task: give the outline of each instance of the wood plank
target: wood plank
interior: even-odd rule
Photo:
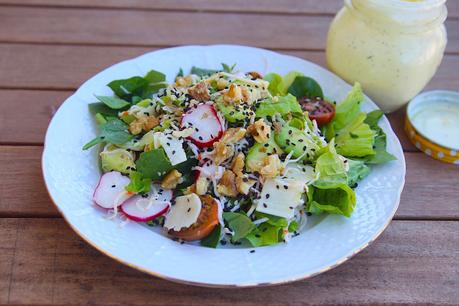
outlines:
[[[5,4],[19,6],[46,6],[69,7],[102,8],[141,9],[166,10],[179,10],[200,11],[223,12],[256,13],[308,14],[335,14],[342,6],[342,0],[324,0],[320,1],[312,0],[285,0],[281,2],[274,0],[254,0],[250,1],[242,0],[235,0],[231,1],[221,0],[196,0],[192,1],[182,0],[108,0],[101,1],[87,0],[75,0],[70,2],[58,0],[0,0],[0,4]],[[447,1],[448,17],[459,17],[459,2],[454,0]]]
[[[93,249],[73,233],[62,220],[38,219],[18,219],[19,227],[9,303],[20,304],[38,303],[57,304],[120,304],[189,305],[190,301],[200,305],[248,305],[261,304],[265,305],[336,304],[412,303],[455,304],[459,299],[457,287],[459,280],[459,236],[455,234],[459,231],[459,222],[431,222],[393,221],[386,231],[376,242],[346,263],[326,273],[307,280],[281,286],[246,289],[237,291],[196,287],[177,284],[151,277],[116,262]],[[6,219],[0,219],[1,224]]]
[[[401,202],[396,218],[401,219],[459,219],[459,210],[457,206],[457,187],[459,183],[459,168],[432,159],[422,153],[406,153],[407,171],[406,183]],[[56,217],[60,216],[49,198],[43,182],[40,166],[42,147],[6,146],[0,146],[0,162],[3,166],[0,169],[0,216],[45,216]]]
[[[332,16],[271,15],[261,14],[257,15],[230,13],[221,14],[211,13],[141,11],[123,10],[97,10],[38,7],[34,8],[22,7],[3,7],[0,11],[0,19],[2,23],[0,30],[0,41],[7,42],[22,42],[45,43],[72,44],[164,46],[183,44],[202,44],[227,43],[252,45],[269,48],[298,49],[306,49],[321,50],[325,48],[326,35]],[[447,48],[448,52],[459,52],[459,20],[451,19],[446,22],[449,36],[449,43]],[[251,29],[263,29],[255,33]]]
[[[134,57],[157,49],[158,48],[138,47],[81,46],[64,46],[9,44],[0,44],[0,87],[13,88],[67,89],[71,90],[75,89],[86,80],[103,69],[120,61]],[[437,73],[431,82],[427,85],[427,89],[439,88],[457,90],[457,72],[459,68],[459,55],[446,55]],[[305,59],[326,67],[325,55],[324,51],[285,51],[273,49],[276,51]],[[21,62],[19,68],[17,62]],[[78,61],[78,65],[73,64]]]
[[[11,280],[12,273],[12,269],[14,264],[15,250],[17,246],[16,243],[18,235],[18,229],[19,219],[1,219],[0,224],[0,241],[2,242],[0,245],[0,304],[6,304],[9,299],[9,292]]]

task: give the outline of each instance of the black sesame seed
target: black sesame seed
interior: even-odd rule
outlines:
[[[270,195],[269,193],[268,194],[267,193],[265,197],[267,198],[265,199],[269,199]]]
[[[222,240],[224,239],[220,240],[221,245],[226,245],[227,244],[226,240]]]
[[[114,188],[117,186],[115,185],[110,186],[113,188]]]
[[[276,185],[276,188],[279,189],[281,187],[278,185]]]
[[[302,138],[298,139],[299,142],[303,142],[304,140],[305,139],[300,139]]]
[[[293,207],[291,206],[289,206],[289,209],[293,210]]]
[[[191,208],[188,208],[187,212],[190,212],[191,210]]]
[[[288,190],[288,186],[286,185],[283,186],[285,190]]]
[[[312,213],[311,212],[307,212],[307,216],[312,216]]]
[[[172,152],[172,154],[173,156],[176,152],[174,149]]]
[[[255,234],[256,239],[257,238],[261,238],[262,237],[258,234]]]
[[[255,253],[255,250],[251,250],[250,253]]]
[[[263,207],[267,208],[268,207],[266,203],[263,203]]]

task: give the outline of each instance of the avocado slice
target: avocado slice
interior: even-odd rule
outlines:
[[[223,114],[223,115],[227,121],[233,123],[237,121],[242,121],[248,117],[244,112],[244,111],[243,107],[232,105],[226,105],[222,102],[217,102],[216,105],[219,112]]]
[[[246,172],[252,172],[259,171],[263,166],[265,157],[271,154],[276,154],[280,155],[283,154],[283,151],[275,141],[273,136],[271,136],[266,143],[263,144],[259,143],[255,143],[249,150],[246,159]]]
[[[287,154],[293,152],[291,157],[295,158],[304,157],[301,159],[314,160],[316,153],[320,150],[321,146],[315,142],[311,131],[302,131],[292,126],[284,125],[278,133],[276,133],[274,137],[276,142]]]

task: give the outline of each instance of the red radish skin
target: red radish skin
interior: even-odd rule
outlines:
[[[167,213],[168,209],[169,211],[170,204],[173,194],[171,190],[165,190],[159,187],[159,185],[152,185],[151,191],[146,198],[139,195],[137,195],[124,202],[120,209],[124,213],[128,219],[138,222],[146,222],[151,221]],[[144,210],[138,207],[137,202],[139,200],[148,200],[154,195],[157,197],[147,210]],[[157,190],[163,190],[161,195],[157,194]]]
[[[136,222],[145,222],[152,221],[158,217],[162,216],[162,215],[166,214],[169,209],[170,205],[170,203],[164,203],[165,205],[161,208],[163,209],[154,213],[144,217],[140,217],[139,215],[135,215],[139,213],[139,212],[137,207],[132,207],[136,205],[134,201],[136,201],[138,197],[133,197],[127,201],[120,207],[120,211],[122,211],[126,216],[129,219]],[[154,203],[152,206],[155,205]],[[132,209],[133,211],[130,210]]]
[[[125,187],[129,184],[130,180],[125,176],[123,176],[120,172],[112,171],[113,172],[108,172],[102,175],[97,185],[93,194],[93,202],[98,206],[104,209],[112,209],[121,205],[132,196],[135,194],[125,191]],[[124,193],[122,197],[119,196],[122,192]],[[118,200],[118,203],[115,203],[115,200]]]
[[[187,128],[186,124],[191,124],[193,128],[197,128],[198,130],[188,137],[197,147],[204,148],[211,147],[215,141],[219,140],[222,136],[224,131],[221,121],[215,109],[212,105],[206,104],[200,104],[183,115],[181,123],[181,128]],[[199,118],[199,115],[203,115],[207,114],[206,118]]]

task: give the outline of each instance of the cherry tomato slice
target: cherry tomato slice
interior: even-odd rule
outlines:
[[[333,118],[335,114],[335,106],[331,103],[320,98],[316,98],[312,99],[305,97],[299,98],[299,102],[303,110],[308,112],[310,120],[316,120],[318,126],[322,126],[330,122]]]
[[[188,241],[200,240],[204,238],[210,234],[219,223],[218,216],[218,205],[214,198],[208,195],[203,195],[205,196],[200,196],[202,203],[202,208],[197,220],[194,224],[187,228],[183,229],[179,231],[169,230],[169,235],[178,238]]]

